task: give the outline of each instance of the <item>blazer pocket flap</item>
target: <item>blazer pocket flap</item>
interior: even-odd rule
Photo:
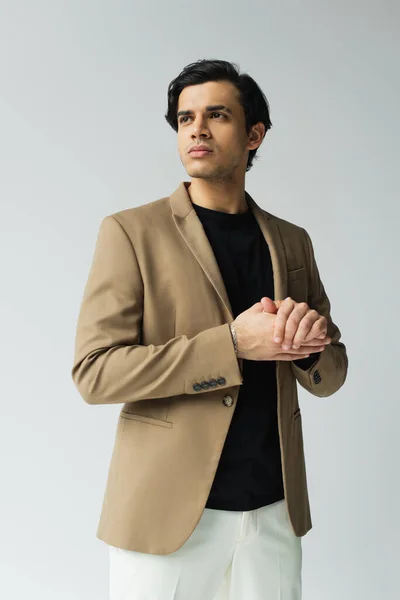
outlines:
[[[170,428],[173,426],[173,422],[152,417],[146,415],[133,413],[121,409],[120,416],[124,418],[154,425]]]
[[[306,271],[305,267],[301,267],[290,271],[289,270],[287,274],[290,281],[296,281],[294,280],[304,279],[306,275]]]

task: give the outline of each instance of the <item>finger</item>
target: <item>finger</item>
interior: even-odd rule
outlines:
[[[297,333],[299,327],[306,314],[309,309],[308,305],[305,303],[296,303],[294,308],[289,317],[286,324],[284,336],[284,340],[282,344],[282,350],[289,350],[293,344],[293,340]],[[303,334],[301,340],[304,336]]]
[[[264,312],[276,314],[277,310],[277,309],[276,305],[274,301],[268,297],[261,297],[261,302]]]
[[[314,346],[310,345],[306,344],[308,345],[303,345],[298,348],[300,349],[294,349],[290,348],[286,353],[291,354],[300,354],[304,356],[304,354],[317,352],[322,351],[326,348],[326,345]]]
[[[273,338],[276,343],[280,343],[284,339],[285,333],[286,323],[288,319],[290,314],[294,308],[295,304],[293,300],[289,297],[282,301],[281,302],[276,317],[274,328]]]
[[[276,355],[276,359],[274,360],[281,360],[288,361],[299,360],[305,358],[309,358],[310,354],[303,355],[299,354],[281,353],[280,353]]]
[[[319,314],[319,317],[314,323],[312,328],[309,333],[305,338],[304,341],[307,342],[312,339],[317,339],[324,340],[327,336],[327,322],[326,318]]]
[[[314,353],[319,351],[322,352],[326,348],[322,347],[320,348],[306,347],[303,348],[307,349],[304,353],[301,346],[300,350],[294,351],[290,350],[287,352],[281,352],[276,354],[275,360],[297,360],[309,357],[311,353]]]
[[[306,311],[297,328],[297,330],[293,338],[292,345],[293,348],[299,348],[305,341],[310,334],[313,328],[315,322],[319,320],[319,314],[314,310],[309,308],[307,304],[305,304],[305,309]]]
[[[325,347],[331,343],[331,338],[328,337],[323,340],[320,340],[316,338],[314,338],[310,340],[304,340],[302,344],[311,347],[317,347],[321,346]]]

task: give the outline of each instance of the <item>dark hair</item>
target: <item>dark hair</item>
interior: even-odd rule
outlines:
[[[177,108],[179,95],[186,86],[199,84],[211,81],[219,81],[223,80],[232,82],[239,91],[239,100],[244,110],[247,135],[254,124],[261,122],[265,125],[265,134],[272,126],[269,113],[269,105],[266,97],[253,78],[245,73],[240,74],[238,64],[222,60],[202,59],[186,66],[177,77],[170,82],[167,93],[168,107],[165,118],[174,130],[178,132]],[[250,170],[258,148],[249,151],[246,172]]]

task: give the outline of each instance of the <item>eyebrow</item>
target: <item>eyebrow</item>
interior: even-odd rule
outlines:
[[[231,109],[229,107],[222,105],[212,105],[210,106],[206,106],[206,111],[212,111],[223,110],[231,114],[233,114]],[[182,110],[177,113],[177,118],[180,116],[186,116],[192,114],[193,111],[189,110]]]

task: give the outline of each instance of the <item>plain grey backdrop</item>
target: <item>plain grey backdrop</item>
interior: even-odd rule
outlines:
[[[265,137],[245,186],[260,206],[307,229],[313,241],[320,272],[350,358],[346,385],[330,398],[317,398],[299,388],[313,528],[303,539],[303,587],[305,600],[373,600],[395,596],[398,590],[400,489],[399,482],[399,191],[399,3],[379,0],[212,2],[137,2],[125,0],[0,0],[0,26],[1,376],[0,595],[8,600],[108,600],[108,547],[95,537],[120,406],[87,406],[70,379],[76,321],[100,223],[107,214],[169,195],[187,175],[178,157],[176,134],[165,121],[167,83],[188,63],[205,57],[232,60],[256,79],[270,102],[273,127]]]

